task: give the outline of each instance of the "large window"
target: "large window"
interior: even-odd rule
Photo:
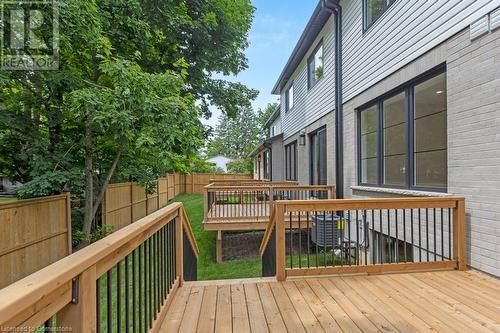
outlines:
[[[322,129],[310,135],[310,144],[311,142],[310,150],[311,154],[310,155],[311,160],[310,163],[311,173],[310,171],[311,181],[312,185],[327,185],[327,149],[326,145],[327,141],[326,133],[326,129]]]
[[[445,191],[447,187],[447,108],[446,73],[442,70],[438,70],[409,84],[389,96],[381,98],[359,112],[359,184],[366,185],[441,191]]]
[[[380,18],[390,5],[394,3],[397,0],[363,0],[364,14],[364,30],[368,29],[378,18]]]
[[[263,171],[264,173],[263,178],[266,180],[271,180],[271,152],[270,150],[266,150],[263,154],[263,166],[264,170]]]
[[[294,88],[293,83],[292,83],[285,93],[285,111],[288,111],[292,109],[294,105]]]
[[[322,78],[324,73],[323,54],[323,43],[321,42],[317,47],[313,53],[308,60],[308,85],[309,89],[315,86],[316,83]]]
[[[286,146],[285,147],[285,172],[286,180],[291,181],[296,181],[297,179],[297,145],[296,141]]]

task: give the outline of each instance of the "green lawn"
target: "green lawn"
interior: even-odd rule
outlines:
[[[2,203],[15,201],[18,199],[14,198],[4,197],[0,197],[0,203]]]
[[[191,194],[184,194],[176,197],[174,201],[183,202],[200,250],[200,256],[198,260],[198,280],[212,280],[229,279],[259,277],[262,275],[261,259],[249,260],[228,261],[218,265],[215,260],[216,232],[203,231],[202,227],[203,215],[203,195]]]

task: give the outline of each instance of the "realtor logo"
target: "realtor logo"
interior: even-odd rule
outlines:
[[[48,0],[35,0],[27,1],[23,0],[15,1],[7,1],[1,0],[0,7],[1,19],[1,70],[20,70],[24,71],[47,70],[57,70],[59,67],[59,8],[56,2]]]

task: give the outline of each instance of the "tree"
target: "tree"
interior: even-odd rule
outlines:
[[[203,1],[171,0],[161,2],[145,0],[68,0],[61,5],[60,14],[60,71],[40,72],[1,72],[0,115],[0,166],[2,173],[25,184],[19,191],[19,196],[26,197],[54,194],[69,190],[75,195],[84,198],[85,206],[83,229],[88,240],[93,219],[110,181],[136,180],[146,183],[165,172],[176,171],[189,171],[191,158],[195,156],[207,134],[199,119],[206,112],[206,106],[209,102],[218,106],[228,115],[234,116],[240,108],[249,105],[256,92],[240,85],[212,79],[212,73],[235,74],[247,67],[243,50],[247,45],[247,34],[251,23],[253,10],[249,0],[227,0]],[[195,100],[201,101],[201,107],[196,107]]]
[[[279,106],[279,104],[277,103],[268,103],[268,105],[263,109],[259,109],[258,114],[258,118],[261,134],[263,137],[267,137],[269,134],[267,127],[266,129],[266,124],[269,119]]]
[[[244,108],[240,114],[233,118],[226,115],[222,115],[213,137],[209,142],[207,146],[206,155],[210,157],[221,155],[234,159],[243,159],[247,158],[263,137],[260,129],[258,115],[250,108]]]

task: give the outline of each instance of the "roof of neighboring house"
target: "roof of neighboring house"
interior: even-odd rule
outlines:
[[[270,138],[266,139],[260,143],[256,149],[249,155],[252,157],[253,157],[262,151],[268,148],[272,145],[272,143],[278,140],[282,140],[283,138],[283,133],[280,134]]]
[[[278,95],[286,84],[308,51],[330,17],[331,13],[324,9],[324,1],[330,1],[328,0],[320,0],[293,51],[288,61],[278,79],[271,93]]]
[[[265,125],[266,128],[270,127],[273,122],[280,116],[281,106],[282,105],[278,105],[267,121]]]

